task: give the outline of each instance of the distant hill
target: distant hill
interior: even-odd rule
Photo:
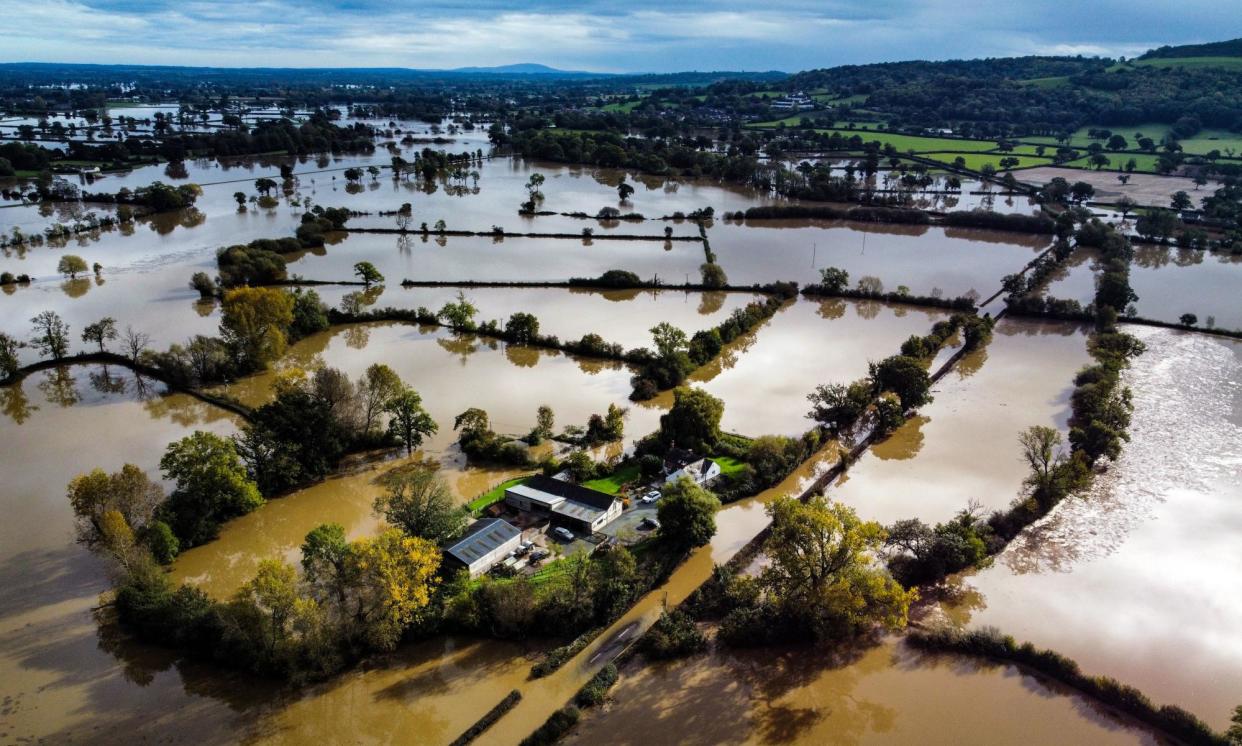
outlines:
[[[584,71],[563,70],[537,63],[519,63],[506,65],[487,67],[462,67],[443,70],[438,72],[466,74],[512,74],[565,75],[582,75],[601,76],[609,74]]]
[[[1138,60],[1155,59],[1212,57],[1242,57],[1242,38],[1225,41],[1192,45],[1164,46],[1151,50],[1140,56]]]

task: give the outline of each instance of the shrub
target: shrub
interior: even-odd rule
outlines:
[[[552,714],[545,723],[520,742],[520,746],[550,746],[562,738],[580,719],[580,712],[575,706],[568,706]]]
[[[700,652],[706,648],[707,640],[690,617],[679,609],[665,611],[640,642],[643,653],[652,658],[665,659],[677,658]]]
[[[584,708],[596,706],[604,702],[608,692],[618,679],[619,675],[615,664],[609,663],[598,672],[580,689],[575,697],[576,706]]]

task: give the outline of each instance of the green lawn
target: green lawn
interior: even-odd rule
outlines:
[[[912,149],[915,153],[941,151],[964,152],[982,152],[996,149],[996,142],[992,140],[974,140],[939,137],[930,137],[868,131],[862,132],[845,129],[834,129],[832,130],[816,130],[820,132],[835,132],[847,137],[858,134],[867,142],[878,141],[884,145],[892,144],[902,154]]]
[[[726,477],[743,471],[746,467],[746,463],[731,457],[711,457],[711,460],[718,464],[721,468],[721,474]]]
[[[482,511],[494,504],[500,502],[504,497],[504,493],[506,489],[529,479],[531,475],[528,475],[507,480],[484,493],[467,504],[468,509],[472,512],[477,513]]]
[[[602,492],[613,495],[617,494],[624,485],[638,480],[640,476],[640,470],[638,465],[634,463],[626,466],[605,477],[585,482],[583,486]]]
[[[1135,172],[1146,173],[1156,173],[1156,164],[1159,157],[1151,154],[1105,153],[1112,163],[1102,169],[1108,171],[1122,171],[1125,165],[1130,159],[1134,159],[1136,163]],[[1062,165],[1073,168],[1094,169],[1089,163],[1089,156],[1068,162]]]

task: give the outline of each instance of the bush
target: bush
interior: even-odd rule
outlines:
[[[519,703],[522,697],[520,691],[514,689],[510,693],[460,736],[452,742],[450,746],[465,746],[475,740],[505,714]]]
[[[649,657],[657,659],[668,659],[684,657],[705,650],[707,643],[706,638],[687,614],[678,609],[665,611],[643,638],[640,644],[642,651]]]
[[[618,679],[619,675],[615,663],[609,663],[593,676],[590,681],[579,690],[575,698],[576,705],[583,708],[596,706],[604,702],[608,692]]]
[[[520,742],[520,746],[550,746],[560,740],[580,719],[580,712],[575,706],[568,706],[552,714],[545,723]]]

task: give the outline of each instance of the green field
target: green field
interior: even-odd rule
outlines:
[[[721,466],[721,474],[726,477],[743,471],[746,467],[746,463],[731,457],[711,457],[711,460]]]
[[[638,480],[640,476],[639,466],[635,463],[617,470],[608,476],[583,483],[585,487],[609,494],[614,495],[618,493],[624,485]]]
[[[467,504],[467,508],[474,513],[478,513],[490,506],[503,500],[506,489],[529,479],[529,475],[507,480],[494,487],[473,500]]]
[[[1156,173],[1156,164],[1158,159],[1157,155],[1147,154],[1117,153],[1105,153],[1112,162],[1101,170],[1108,171],[1123,171],[1126,163],[1133,158],[1136,162],[1135,172],[1148,173]],[[1067,167],[1095,170],[1089,163],[1088,157],[1084,157],[1062,164]]]
[[[1020,81],[1023,84],[1045,89],[1061,87],[1068,84],[1069,80],[1068,76],[1054,76],[1049,77],[1029,79]]]
[[[631,112],[644,102],[638,99],[638,101],[618,102],[609,103],[600,108],[601,111],[627,113]]]
[[[1143,67],[1162,68],[1222,68],[1234,70],[1242,70],[1242,57],[1186,57],[1184,58],[1156,58],[1144,60],[1134,60],[1126,64]],[[1108,69],[1114,71],[1124,66],[1118,65]]]
[[[929,137],[868,131],[864,133],[841,129],[816,131],[821,132],[836,132],[847,137],[860,133],[865,142],[879,141],[882,145],[892,144],[899,152],[904,153],[912,150],[916,153],[940,151],[965,152],[982,152],[996,149],[996,141],[971,140],[939,137]]]

